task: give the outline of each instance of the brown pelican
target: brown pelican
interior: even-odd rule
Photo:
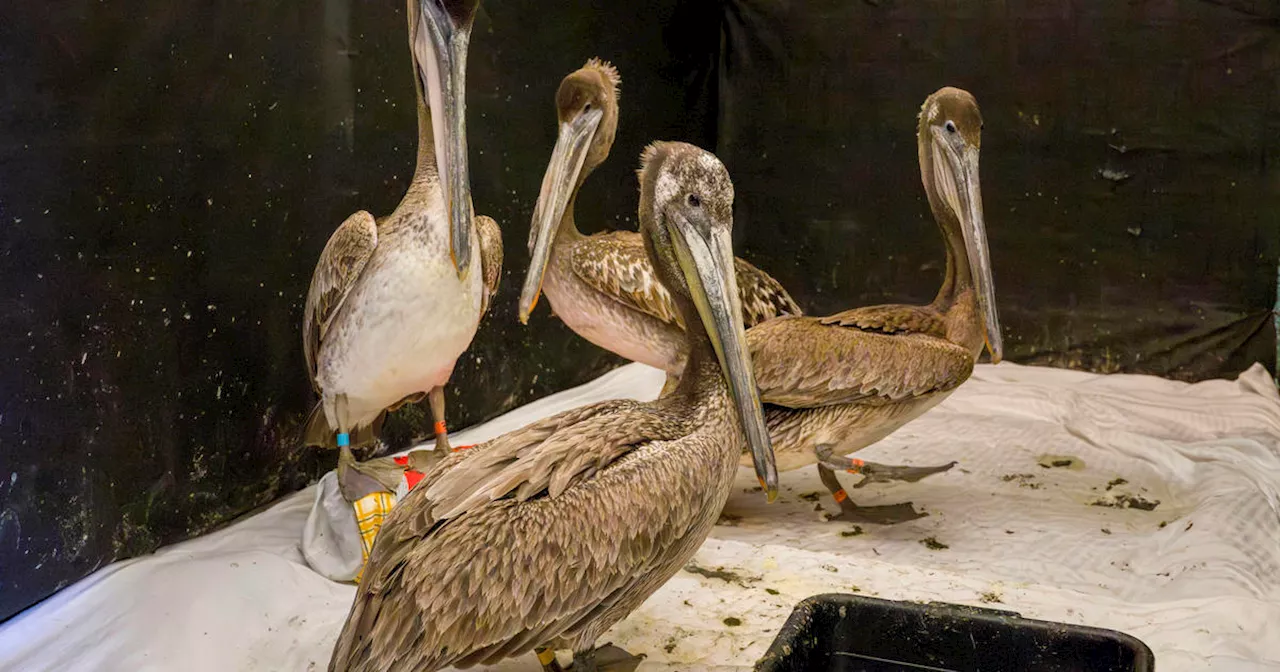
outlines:
[[[846,471],[865,474],[864,483],[893,480],[913,481],[954,466],[914,467],[880,465],[839,457],[871,445],[939,403],[968,378],[985,344],[997,364],[1003,354],[994,296],[978,174],[982,119],[974,96],[957,88],[943,88],[926,99],[918,121],[918,150],[922,180],[947,248],[947,264],[944,282],[934,301],[927,306],[885,305],[858,308],[822,318],[780,318],[748,330],[748,342],[780,470],[791,470],[817,461],[823,481],[842,508],[841,519],[888,523],[920,517],[910,503],[881,507],[858,507],[849,500],[833,472]]]
[[[745,438],[771,498],[776,488],[776,471],[746,351],[731,245],[733,188],[724,166],[711,154],[683,143],[658,143],[645,150],[640,171],[640,221],[645,248],[684,323],[689,366],[676,390],[655,402],[609,401],[567,411],[444,459],[393,509],[376,542],[330,664],[330,670],[427,672],[451,665],[469,667],[536,650],[545,670],[558,670],[554,650],[573,650],[575,672],[633,669],[638,660],[614,647],[595,648],[596,639],[667,581],[696,551],[714,524],[732,488]]]
[[[608,155],[614,141],[618,120],[618,72],[610,64],[593,59],[563,79],[556,96],[560,132],[543,180],[530,232],[531,261],[520,300],[520,320],[526,322],[541,292],[545,292],[555,314],[574,331],[591,342],[625,358],[665,370],[669,375],[669,388],[684,368],[686,341],[680,315],[645,254],[639,233],[622,231],[583,236],[575,225],[573,204],[584,180]],[[734,259],[746,327],[780,315],[801,315],[800,308],[776,280],[742,259]]]
[[[469,346],[500,273],[502,250],[498,227],[490,217],[472,217],[468,177],[465,118],[465,72],[468,39],[478,0],[408,0],[409,40],[414,61],[419,143],[415,173],[406,195],[392,214],[377,220],[365,210],[352,215],[332,234],[316,266],[305,306],[303,337],[305,358],[313,385],[322,398],[308,423],[305,440],[312,445],[337,445],[345,452],[354,432],[358,444],[371,438],[386,411],[429,395],[439,447],[447,448],[443,389],[459,356]],[[360,497],[350,469],[340,469],[340,481],[349,500]],[[357,467],[352,459],[339,463]]]

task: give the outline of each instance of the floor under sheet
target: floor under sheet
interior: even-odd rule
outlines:
[[[1188,385],[1145,376],[1105,376],[1006,364],[982,367],[950,400],[859,456],[887,463],[934,464],[958,459],[958,468],[918,483],[849,490],[862,505],[912,500],[932,515],[890,528],[824,521],[822,511],[835,509],[811,468],[783,474],[779,502],[768,505],[745,468],[723,517],[692,563],[712,576],[682,571],[605,638],[648,658],[640,670],[749,670],[798,601],[817,592],[851,591],[894,599],[949,601],[1015,610],[1026,616],[1119,629],[1143,639],[1155,652],[1159,670],[1280,670],[1280,395],[1260,366],[1233,380]],[[310,571],[297,547],[314,494],[310,488],[220,532],[108,567],[0,627],[0,670],[323,670],[354,590]],[[531,404],[455,437],[456,444],[480,441],[562,409],[611,397],[653,398],[662,383],[657,371],[631,364],[590,384]],[[538,670],[532,654],[495,669]],[[1122,499],[1155,509],[1105,507]]]

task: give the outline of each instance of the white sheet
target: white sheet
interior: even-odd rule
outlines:
[[[982,604],[1019,611],[1030,617],[1114,628],[1134,634],[1151,646],[1163,671],[1280,669],[1280,396],[1260,366],[1237,379],[1189,385],[1143,376],[1105,376],[1004,364],[982,367],[950,400],[860,456],[886,463],[932,464],[958,459],[960,467],[918,483],[849,490],[860,504],[913,500],[933,516],[893,527],[864,526],[856,537],[848,524],[823,521],[814,506],[833,509],[812,468],[783,474],[780,502],[768,506],[744,468],[726,518],[699,551],[694,563],[739,574],[733,582],[682,572],[607,636],[617,644],[649,656],[641,670],[749,670],[797,601],[818,592],[855,590],[888,598]],[[0,670],[322,670],[349,605],[353,588],[328,581],[308,568],[297,549],[315,488],[309,488],[226,530],[100,571],[0,627]],[[583,387],[547,398],[454,437],[458,443],[478,442],[554,412],[606,397],[653,397],[661,385],[660,373],[632,364]],[[1091,502],[1120,492],[1161,501],[1153,512],[1092,506]],[[1071,456],[1084,468],[1042,468],[1041,455]],[[497,667],[503,670],[537,670],[531,655]],[[920,542],[930,536],[949,548],[933,551]],[[722,622],[731,615],[742,622],[734,628]],[[1118,477],[1129,482],[1105,490]],[[800,497],[819,492],[817,503]]]

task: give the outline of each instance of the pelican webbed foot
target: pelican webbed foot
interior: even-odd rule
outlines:
[[[814,448],[819,464],[833,471],[844,471],[848,473],[862,475],[864,479],[852,487],[860,488],[872,483],[884,483],[896,481],[915,482],[931,475],[948,471],[956,465],[955,461],[943,465],[924,467],[879,464],[858,459],[834,455],[830,445],[819,445]]]
[[[405,468],[409,469],[425,474],[427,473],[441,462],[447,454],[437,449],[418,449],[409,452],[406,457]]]
[[[644,654],[634,655],[611,644],[606,644],[596,648],[575,652],[573,663],[567,672],[634,672],[644,658]]]
[[[345,446],[340,448],[337,470],[337,478],[340,492],[348,502],[356,502],[370,494],[385,491],[394,492],[403,472],[403,468],[395,464],[392,458],[379,458],[363,461],[357,461],[351,448]]]
[[[830,518],[832,520],[888,525],[919,519],[929,514],[915,510],[911,502],[882,506],[860,507],[853,503],[835,475],[836,470],[861,475],[865,477],[852,488],[860,488],[870,483],[899,481],[914,482],[930,475],[947,471],[955,466],[956,462],[930,467],[917,467],[880,464],[833,455],[831,446],[821,445],[814,449],[819,461],[818,467],[821,479],[841,508],[841,513]]]

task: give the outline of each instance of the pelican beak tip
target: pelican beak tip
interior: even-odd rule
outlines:
[[[527,325],[530,317],[538,302],[539,296],[535,295],[533,299],[529,301],[527,301],[522,298],[519,308],[519,319],[522,324]]]
[[[765,479],[758,477],[757,479],[761,488],[766,495],[767,501],[769,503],[773,503],[777,497],[777,485],[767,483]]]

